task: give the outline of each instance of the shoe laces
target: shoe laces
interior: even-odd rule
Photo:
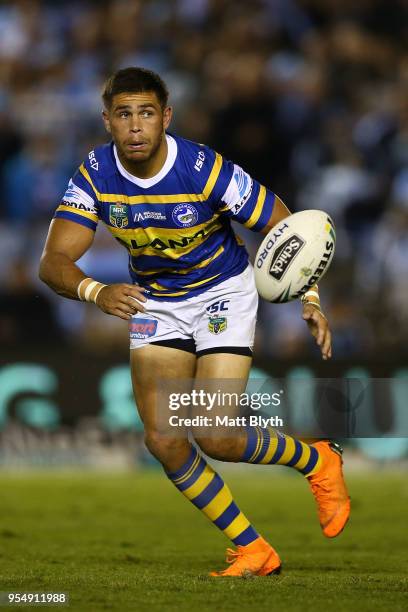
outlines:
[[[315,481],[311,480],[310,483],[312,491],[316,499],[318,499],[320,508],[323,512],[330,511],[333,498],[333,493],[330,488],[326,479],[321,479]]]
[[[235,562],[240,558],[244,556],[244,552],[241,547],[239,547],[235,550],[230,548],[227,549],[226,560],[227,563],[231,564]]]

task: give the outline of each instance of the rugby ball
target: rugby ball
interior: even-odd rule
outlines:
[[[321,279],[327,271],[334,255],[336,236],[333,222],[327,213],[319,210],[306,210],[294,214],[286,218],[272,228],[266,236],[257,252],[254,265],[256,286],[260,296],[271,302],[278,303],[284,303],[297,299]]]

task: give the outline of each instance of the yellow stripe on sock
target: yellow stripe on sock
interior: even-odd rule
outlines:
[[[269,464],[275,453],[277,448],[278,443],[278,439],[275,433],[271,432],[269,447],[264,457],[260,462],[260,464]]]
[[[302,453],[301,457],[297,463],[293,466],[296,469],[303,469],[307,464],[310,458],[311,453],[310,446],[306,444],[302,443]]]
[[[314,469],[307,473],[307,476],[310,476],[316,473],[321,469],[322,465],[322,459],[320,455],[319,456],[318,460]]]
[[[196,468],[201,458],[199,454],[198,453],[196,457],[193,462],[193,463],[189,469],[184,475],[177,479],[173,481],[175,485],[179,485],[186,481],[192,474]]]
[[[231,503],[233,500],[232,495],[228,487],[224,484],[223,488],[219,492],[202,510],[205,515],[211,520],[213,521],[217,519]]]
[[[262,431],[257,426],[256,429],[258,435],[257,444],[255,450],[253,454],[250,458],[248,462],[250,463],[254,462],[259,453],[261,449],[263,440],[263,436]]]
[[[285,442],[286,444],[285,449],[281,457],[278,461],[277,464],[286,465],[293,457],[295,453],[296,448],[295,445],[295,440],[289,436],[285,436]]]
[[[207,464],[204,470],[195,483],[183,491],[183,494],[190,500],[194,498],[202,492],[208,485],[212,481],[216,474],[212,468]]]
[[[259,427],[257,427],[259,437],[259,441],[258,446],[256,452],[253,457],[253,462],[257,462],[257,459],[262,450],[264,442],[264,435],[263,430]]]
[[[246,529],[250,526],[248,519],[240,512],[236,518],[231,522],[229,526],[224,529],[223,531],[228,538],[233,539],[237,537]]]

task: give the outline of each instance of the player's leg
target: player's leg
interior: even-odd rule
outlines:
[[[254,340],[258,298],[252,267],[249,265],[243,272],[203,294],[202,298],[204,307],[196,328],[197,362],[196,378],[205,381],[207,387],[211,386],[210,381],[229,380],[228,388],[239,395],[245,391],[252,360],[252,348]],[[208,436],[199,432],[195,436],[202,449],[213,458],[228,461],[243,461],[253,463],[277,463],[294,467],[308,477],[319,470],[321,463],[320,452],[312,446],[287,436],[278,436],[274,430],[255,427],[225,428],[225,436],[221,437],[220,431],[216,430]],[[226,411],[226,405],[219,407],[219,411]],[[233,406],[230,411],[233,417]]]
[[[186,350],[152,344],[148,344],[130,351],[132,382],[137,407],[144,426],[145,443],[147,448],[160,462],[167,472],[175,471],[186,462],[191,452],[191,445],[187,437],[181,429],[176,430],[166,423],[166,415],[160,415],[158,411],[158,395],[159,391],[158,382],[161,377],[174,381],[193,377],[196,365],[196,358],[194,353]]]
[[[262,576],[280,572],[281,564],[279,556],[269,543],[256,531],[234,501],[231,491],[220,475],[213,470],[197,452],[197,467],[193,469],[192,477],[194,481],[192,503],[202,510],[225,534],[237,547],[236,551],[228,549],[227,558],[230,562],[230,566],[225,570],[220,572],[212,572],[212,576],[240,576],[250,573]],[[232,382],[234,391],[244,391],[251,361],[251,357],[238,355],[227,355],[235,361],[234,367],[226,369],[220,366],[220,373],[229,377],[236,376],[238,364],[243,367],[241,377]],[[231,450],[236,441],[229,438],[230,429],[226,427],[226,434],[223,439],[223,445],[231,443]],[[209,391],[209,387],[196,379],[194,389]],[[197,437],[203,447],[210,445],[203,442],[204,438]],[[190,463],[185,465],[184,471],[188,470],[191,475]],[[215,359],[221,361],[223,355],[218,355]],[[183,470],[179,470],[178,478],[183,475]],[[195,415],[193,405],[191,416]]]
[[[213,432],[208,428],[209,435],[196,438],[203,451],[210,456],[219,460],[238,462],[242,461],[250,463],[273,463],[293,467],[302,473],[308,476],[318,471],[321,465],[321,459],[318,451],[309,445],[291,437],[280,434],[272,428],[250,427],[237,426],[225,428],[226,438],[220,436],[218,428],[214,427]],[[251,364],[251,358],[243,355],[223,353],[221,346],[218,353],[206,354],[197,359],[196,379],[206,381],[217,380],[222,384],[222,379],[228,380],[229,388],[234,380],[234,390],[238,395],[245,391]],[[219,412],[226,411],[228,406],[219,406]]]
[[[149,450],[162,464],[168,477],[183,494],[238,546],[250,543],[258,539],[258,558],[256,569],[263,568],[259,575],[265,575],[280,570],[280,561],[272,547],[260,545],[263,541],[234,501],[228,487],[200,453],[178,429],[176,435],[173,428],[166,426],[166,418],[162,418],[157,414],[158,378],[167,378],[170,382],[188,378],[193,379],[196,359],[194,355],[186,351],[150,344],[131,351],[131,359],[132,379],[137,406],[145,427],[145,442]]]
[[[295,469],[307,477],[318,506],[320,523],[324,534],[328,537],[334,537],[342,531],[348,519],[350,511],[350,503],[342,472],[341,450],[339,446],[327,441],[308,444],[300,440],[276,431],[272,428],[252,427],[231,427],[229,434],[222,438],[216,430],[213,435],[199,436],[196,440],[204,452],[213,458],[225,461],[284,465]],[[224,379],[235,379],[238,391],[244,391],[249,373],[250,361],[247,357],[234,354],[220,353],[202,355],[197,361],[196,378],[201,380]]]

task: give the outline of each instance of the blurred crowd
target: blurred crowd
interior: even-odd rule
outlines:
[[[158,71],[167,82],[175,112],[173,130],[180,135],[212,146],[280,195],[292,211],[308,208],[324,209],[334,217],[338,235],[335,263],[321,285],[323,303],[334,330],[334,358],[383,358],[408,354],[408,121],[408,0],[118,0],[78,1],[16,0],[0,4],[0,345],[76,343],[108,350],[116,345],[127,346],[125,322],[102,314],[93,306],[60,299],[37,280],[38,262],[50,220],[72,174],[90,150],[108,139],[102,127],[100,91],[106,77],[120,67],[139,65]],[[293,358],[317,355],[300,315],[300,304],[274,306],[264,303],[260,307],[256,354],[273,358]],[[106,282],[127,282],[126,252],[114,243],[101,226],[91,252],[80,262],[88,274]],[[237,227],[253,256],[260,237]]]

